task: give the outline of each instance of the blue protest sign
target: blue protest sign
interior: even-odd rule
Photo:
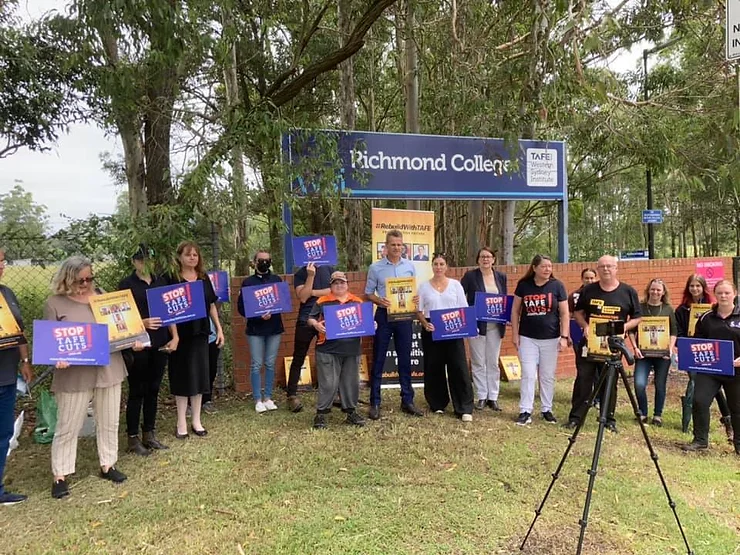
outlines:
[[[371,302],[326,305],[323,309],[327,340],[350,338],[375,335],[375,325],[373,315],[373,306]]]
[[[733,341],[708,339],[686,338],[681,337],[677,339],[678,359],[678,366],[679,370],[709,374],[731,376],[735,376],[734,360],[735,359]]]
[[[60,361],[66,361],[72,365],[93,366],[104,366],[110,364],[110,348],[108,326],[104,324],[82,323],[63,321],[34,320],[33,325],[33,364],[43,364],[54,365]]]
[[[163,325],[176,324],[199,319],[206,317],[206,310],[203,283],[200,279],[192,282],[185,282],[146,290],[150,317],[160,317]]]
[[[282,281],[268,284],[242,287],[242,296],[245,314],[246,318],[253,317],[258,317],[268,313],[275,313],[290,312],[292,309],[292,304],[290,290],[287,282]]]
[[[435,310],[430,311],[430,321],[434,326],[434,330],[431,337],[436,341],[478,336],[477,322],[475,311],[475,307],[461,307],[458,308]]]
[[[294,264],[297,266],[303,266],[311,262],[318,265],[337,265],[338,256],[335,236],[304,236],[292,238],[293,248]]]
[[[491,294],[483,292],[476,292],[474,305],[475,309],[476,319],[480,321],[504,324],[510,322],[513,299],[513,295],[507,295]]]
[[[229,277],[227,271],[209,271],[207,274],[211,282],[219,302],[225,303],[230,301],[229,284]]]

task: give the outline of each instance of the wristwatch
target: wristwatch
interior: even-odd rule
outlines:
[[[560,338],[568,340],[569,338],[569,336],[567,336],[561,335]]]
[[[24,364],[26,363],[30,363],[30,359],[27,357],[23,358],[22,358],[20,362]]]

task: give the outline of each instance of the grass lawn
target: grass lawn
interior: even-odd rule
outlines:
[[[359,430],[343,424],[339,410],[334,410],[328,431],[311,430],[313,394],[303,396],[308,408],[297,416],[282,410],[258,416],[250,399],[231,398],[218,401],[219,414],[204,417],[208,438],[174,439],[174,409],[166,406],[160,413],[160,435],[172,448],[143,459],[124,454],[117,465],[130,479],[119,487],[98,478],[94,440],[81,440],[76,475],[70,478],[72,496],[60,501],[50,498],[50,446],[34,445],[27,436],[9,460],[6,482],[10,490],[30,494],[28,503],[0,509],[3,553],[181,553],[378,554],[401,553],[516,553],[567,444],[568,433],[535,417],[533,425],[523,428],[513,424],[518,408],[518,385],[502,384],[503,412],[477,411],[472,424],[464,424],[448,414],[412,418],[400,413],[397,391],[384,391],[383,419]],[[619,391],[618,434],[605,436],[583,553],[594,554],[678,554],[686,552],[665,495],[629,407],[624,391]],[[673,376],[664,428],[649,431],[692,548],[697,554],[726,555],[740,552],[740,463],[712,417],[712,450],[700,455],[684,455],[676,445],[690,438],[680,433],[680,378]],[[556,484],[525,552],[546,555],[575,553],[596,428],[593,412]],[[562,421],[567,413],[572,380],[558,382],[556,414]],[[426,406],[419,391],[418,405]]]

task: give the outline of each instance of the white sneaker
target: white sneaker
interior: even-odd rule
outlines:
[[[275,404],[273,400],[269,399],[263,402],[266,409],[270,411],[279,409],[278,408],[276,404]]]
[[[473,420],[472,414],[463,414],[461,417],[462,422],[472,422]]]
[[[268,410],[266,406],[262,401],[258,401],[255,406],[255,411],[260,414],[265,412]]]

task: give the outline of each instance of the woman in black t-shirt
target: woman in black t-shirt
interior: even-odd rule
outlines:
[[[519,281],[515,290],[512,311],[512,339],[519,352],[522,369],[520,389],[520,413],[516,421],[518,425],[530,425],[534,402],[535,379],[539,377],[541,409],[543,419],[549,423],[557,423],[552,411],[558,353],[568,346],[569,314],[567,294],[564,285],[552,275],[552,262],[549,256],[535,255],[527,272]]]
[[[714,291],[717,301],[710,311],[703,314],[697,322],[694,337],[703,339],[732,341],[734,346],[734,372],[733,376],[697,373],[695,377],[695,389],[693,407],[694,437],[692,442],[683,446],[683,451],[695,451],[707,449],[710,423],[710,407],[713,399],[719,390],[723,389],[726,395],[730,411],[732,425],[734,430],[734,447],[736,455],[740,455],[740,374],[737,370],[740,366],[740,307],[734,306],[734,299],[737,292],[732,281],[722,280],[715,285]]]

